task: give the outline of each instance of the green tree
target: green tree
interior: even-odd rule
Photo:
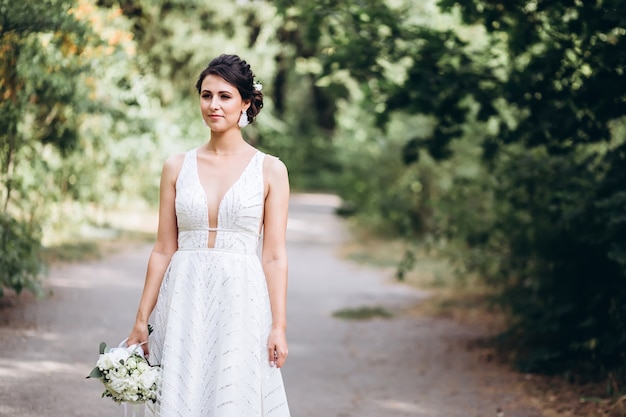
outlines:
[[[80,58],[81,53],[90,41],[89,29],[73,16],[70,3],[62,1],[14,1],[2,0],[0,4],[0,48],[2,55],[0,62],[0,168],[0,197],[2,229],[0,252],[2,266],[0,274],[0,287],[10,287],[19,291],[25,288],[36,289],[37,275],[40,269],[39,255],[40,229],[37,214],[39,200],[33,201],[28,198],[32,190],[45,191],[45,185],[30,177],[27,165],[40,165],[45,171],[45,162],[39,159],[42,146],[49,145],[64,153],[70,152],[77,142],[78,116],[85,107],[85,98],[79,84],[74,80],[85,70],[85,64]]]
[[[86,221],[102,225],[104,210],[152,193],[146,191],[158,187],[148,179],[157,176],[160,165],[152,155],[158,152],[155,131],[169,132],[168,123],[159,121],[159,106],[154,99],[149,77],[138,73],[134,56],[135,45],[126,23],[116,10],[99,9],[89,0],[77,2],[40,2],[2,3],[3,16],[0,44],[6,52],[0,60],[1,95],[6,99],[0,105],[0,157],[0,193],[2,212],[2,276],[0,287],[37,289],[37,275],[43,265],[39,255],[43,245],[54,244],[69,237],[76,239],[79,226]]]
[[[501,65],[486,68],[485,73],[501,76],[498,83],[483,79],[472,85],[456,85],[456,89],[470,91],[480,107],[478,118],[483,121],[497,120],[499,129],[484,139],[485,158],[492,161],[500,181],[495,188],[499,213],[493,228],[499,238],[478,247],[493,250],[500,246],[499,282],[516,321],[509,334],[516,345],[521,347],[520,364],[527,369],[558,370],[565,368],[603,374],[623,366],[626,341],[626,292],[623,285],[626,277],[626,237],[623,216],[626,190],[624,157],[626,142],[613,129],[626,116],[626,85],[623,81],[626,68],[626,3],[620,1],[555,3],[546,1],[507,3],[484,1],[441,1],[444,10],[459,9],[466,23],[482,25],[489,34],[492,46],[505,52]]]
[[[261,120],[245,129],[244,134],[250,142],[267,152],[279,155],[290,168],[291,180],[294,188],[325,188],[333,181],[328,173],[337,167],[328,154],[333,125],[333,100],[326,90],[315,85],[316,78],[308,73],[297,44],[289,41],[290,26],[294,24],[278,13],[274,2],[240,2],[232,0],[220,4],[202,1],[182,1],[164,2],[156,0],[129,2],[113,0],[98,0],[97,5],[107,8],[119,8],[131,23],[131,28],[138,46],[138,65],[141,72],[154,78],[154,87],[165,110],[163,117],[170,119],[179,126],[180,136],[187,145],[180,145],[176,150],[206,140],[206,132],[199,120],[194,86],[197,75],[210,59],[222,53],[237,53],[251,63],[257,77],[263,84],[263,92],[267,98]]]
[[[566,368],[603,376],[622,367],[626,343],[625,236],[623,211],[626,203],[624,119],[626,112],[626,5],[623,1],[581,2],[513,1],[439,1],[443,13],[431,12],[431,19],[398,1],[393,8],[384,2],[315,3],[297,2],[278,3],[296,37],[317,65],[316,86],[327,86],[339,106],[335,139],[344,179],[342,194],[354,200],[354,206],[406,236],[418,239],[428,234],[465,247],[465,265],[500,291],[501,300],[513,315],[508,338],[519,351],[519,365],[528,370],[560,371]],[[379,174],[371,167],[387,167]]]

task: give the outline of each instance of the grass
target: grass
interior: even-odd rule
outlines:
[[[333,317],[348,320],[367,320],[377,318],[383,318],[387,319],[392,317],[392,314],[384,308],[377,306],[372,307],[366,306],[361,307],[340,309],[332,313]]]
[[[395,274],[396,270],[408,248],[407,244],[400,239],[394,238],[385,238],[377,236],[373,233],[353,228],[350,233],[355,237],[351,241],[343,245],[339,254],[344,258],[357,263],[379,268],[387,269]],[[453,269],[449,263],[442,258],[423,252],[418,252],[414,268],[406,273],[403,280],[410,284],[424,288],[448,287],[457,281],[454,275]]]
[[[45,232],[43,259],[49,265],[60,263],[80,262],[100,259],[109,254],[118,252],[131,244],[136,244],[153,242],[156,236],[156,228],[159,211],[144,204],[131,205],[127,209],[111,210],[104,212],[91,213],[91,222],[86,220],[54,226]]]
[[[80,242],[66,242],[51,246],[44,247],[42,253],[43,258],[46,264],[51,264],[61,262],[76,262],[97,259],[101,258],[102,252],[99,244],[93,241],[82,241]]]
[[[48,265],[52,265],[56,263],[62,263],[85,262],[100,259],[110,254],[116,253],[125,248],[130,244],[148,243],[153,241],[155,237],[154,233],[143,231],[108,229],[110,233],[105,237],[83,236],[67,239],[54,244],[49,245],[43,248],[42,255],[44,262]]]

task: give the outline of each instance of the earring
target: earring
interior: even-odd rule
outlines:
[[[238,124],[240,128],[242,128],[246,127],[249,123],[248,115],[247,114],[245,110],[242,110],[242,113],[239,119]]]

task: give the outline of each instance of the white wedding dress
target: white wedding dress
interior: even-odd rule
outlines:
[[[157,403],[147,405],[145,415],[157,417],[286,417],[290,415],[280,370],[270,366],[266,345],[272,321],[267,285],[257,252],[264,202],[263,153],[257,152],[237,180],[226,193],[218,208],[217,229],[209,229],[207,198],[199,177],[196,149],[186,153],[176,184],[176,211],[178,227],[178,250],[173,256],[164,277],[152,319],[154,330],[149,340],[150,363],[162,365],[162,383]],[[209,230],[216,233],[214,247],[208,248]]]

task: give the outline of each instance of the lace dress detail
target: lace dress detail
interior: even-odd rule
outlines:
[[[186,154],[176,184],[176,209],[178,228],[178,250],[173,256],[165,274],[152,318],[154,331],[150,338],[150,362],[162,365],[163,379],[158,402],[146,406],[146,417],[290,417],[280,369],[269,366],[266,344],[272,321],[267,285],[257,252],[264,202],[263,153],[257,152],[237,180],[226,193],[218,206],[217,229],[209,229],[207,199],[199,177],[195,148]],[[210,232],[216,233],[214,248],[207,248]]]

